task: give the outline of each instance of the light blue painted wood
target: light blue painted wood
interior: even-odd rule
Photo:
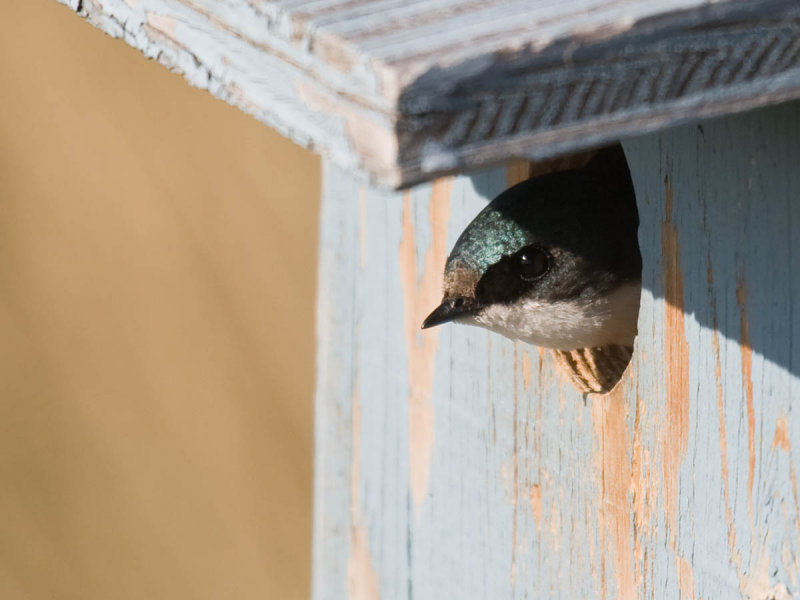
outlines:
[[[558,374],[549,355],[476,328],[449,326],[421,332],[418,325],[437,300],[444,257],[465,225],[506,184],[503,170],[422,185],[405,194],[381,192],[327,162],[321,224],[314,571],[313,599],[568,598],[787,598],[800,593],[800,515],[796,477],[799,468],[800,413],[797,409],[800,317],[794,307],[800,295],[800,276],[795,257],[800,255],[800,105],[791,104],[639,138],[625,143],[640,206],[644,288],[634,362],[618,388],[610,396],[582,398]]]
[[[794,309],[800,299],[800,237],[800,104],[793,104],[682,128],[626,144],[642,216],[641,245],[646,268],[635,374],[637,392],[647,399],[647,415],[639,424],[649,431],[648,445],[680,446],[674,522],[661,515],[648,522],[659,533],[646,539],[655,581],[674,581],[677,575],[663,548],[675,534],[675,553],[693,566],[696,597],[787,597],[781,586],[797,596],[800,529],[796,473],[800,465],[800,416],[796,402],[800,401],[800,316]],[[665,304],[671,303],[685,316],[683,332],[687,350],[688,380],[681,387],[687,398],[677,408],[685,411],[685,433],[663,429],[670,418],[668,373],[679,366],[663,364],[664,341],[676,333],[664,332]],[[683,294],[682,304],[664,286],[669,259],[662,254],[665,229],[674,228]],[[670,187],[672,191],[672,214],[666,215]],[[662,508],[669,499],[660,494],[656,496]]]

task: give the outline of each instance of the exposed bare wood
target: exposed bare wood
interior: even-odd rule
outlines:
[[[477,168],[517,158],[543,159],[688,120],[735,112],[800,96],[800,7],[795,0],[560,0],[437,0],[433,1],[349,0],[60,0],[100,27],[185,75],[191,82],[244,109],[301,144],[322,152],[341,166],[362,168],[379,180],[398,186],[429,179],[434,175]]]

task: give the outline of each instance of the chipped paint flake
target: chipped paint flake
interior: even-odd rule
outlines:
[[[632,473],[629,452],[629,433],[626,421],[626,404],[622,386],[604,396],[592,399],[592,418],[595,438],[598,450],[595,460],[598,465],[601,479],[601,496],[598,514],[603,553],[609,552],[611,561],[604,564],[604,580],[613,577],[617,584],[617,598],[625,600],[636,598],[633,557],[631,544],[632,523],[629,497]]]
[[[422,270],[418,272],[415,248],[415,230],[412,218],[410,193],[405,193],[403,200],[403,235],[399,250],[399,259],[403,293],[404,323],[408,361],[409,389],[409,441],[411,490],[415,506],[419,509],[427,494],[431,456],[434,440],[434,406],[431,398],[436,354],[440,331],[436,328],[421,333],[420,326],[428,312],[441,300],[441,271],[446,258],[447,223],[450,215],[450,193],[452,185],[451,179],[447,178],[433,182],[428,215],[432,234],[431,243],[424,256]]]
[[[665,507],[670,545],[675,548],[678,524],[679,484],[680,467],[688,445],[689,425],[689,351],[686,339],[684,317],[683,274],[681,269],[680,248],[677,227],[672,223],[673,187],[668,177],[665,183],[665,220],[662,225],[661,234],[665,304],[664,333],[665,338],[666,384],[666,405],[665,426],[661,435]]]
[[[680,595],[680,600],[695,600],[696,596],[696,591],[694,573],[691,563],[684,557],[676,556],[676,568],[678,576]]]
[[[753,549],[756,559],[752,569],[741,577],[740,588],[744,598],[756,600],[791,600],[792,596],[785,585],[781,583],[773,584],[770,577],[771,567],[770,563],[769,540],[770,536],[768,532],[763,540],[763,545]]]
[[[529,500],[531,509],[536,526],[537,532],[541,532],[542,507],[541,488],[539,484],[531,484],[529,491]]]
[[[522,352],[522,367],[523,385],[526,392],[530,390],[531,386],[531,378],[532,368],[530,356],[529,352],[527,350]]]
[[[350,558],[348,562],[348,600],[380,600],[380,595],[378,574],[374,567],[369,550],[367,531],[363,525],[353,526],[351,541]]]
[[[740,311],[740,343],[742,387],[745,394],[747,417],[748,478],[747,482],[748,496],[748,513],[750,517],[752,529],[754,521],[753,490],[755,475],[755,415],[752,374],[752,348],[750,340],[749,325],[747,313],[747,288],[745,279],[743,274],[739,280],[736,293],[737,301]]]
[[[723,497],[725,521],[728,533],[727,540],[731,561],[740,572],[742,560],[736,548],[736,525],[731,507],[728,459],[727,434],[725,422],[725,413],[724,394],[722,382],[719,336],[715,326],[715,330],[712,336],[712,348],[714,355],[715,367],[714,371],[717,397],[717,407],[719,423],[720,470],[723,487]],[[716,315],[716,306],[712,307]]]
[[[378,573],[373,564],[369,548],[368,531],[363,519],[361,508],[361,462],[362,452],[361,447],[362,427],[361,423],[360,378],[357,371],[353,386],[351,405],[352,415],[351,478],[351,528],[350,551],[348,562],[348,592],[349,600],[380,600]]]
[[[772,444],[772,450],[779,449],[785,452],[790,452],[791,447],[788,429],[788,421],[785,415],[778,418]]]

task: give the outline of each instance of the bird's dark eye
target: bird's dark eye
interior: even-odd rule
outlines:
[[[518,256],[520,278],[526,281],[532,281],[540,277],[545,274],[549,267],[549,258],[547,254],[539,248],[533,247],[529,247],[522,250]]]

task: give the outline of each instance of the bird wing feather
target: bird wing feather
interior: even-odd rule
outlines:
[[[600,347],[578,349],[569,351],[553,350],[559,369],[572,383],[580,392],[604,394],[611,391],[621,378],[630,360],[633,350],[632,346],[614,345],[609,345]]]

